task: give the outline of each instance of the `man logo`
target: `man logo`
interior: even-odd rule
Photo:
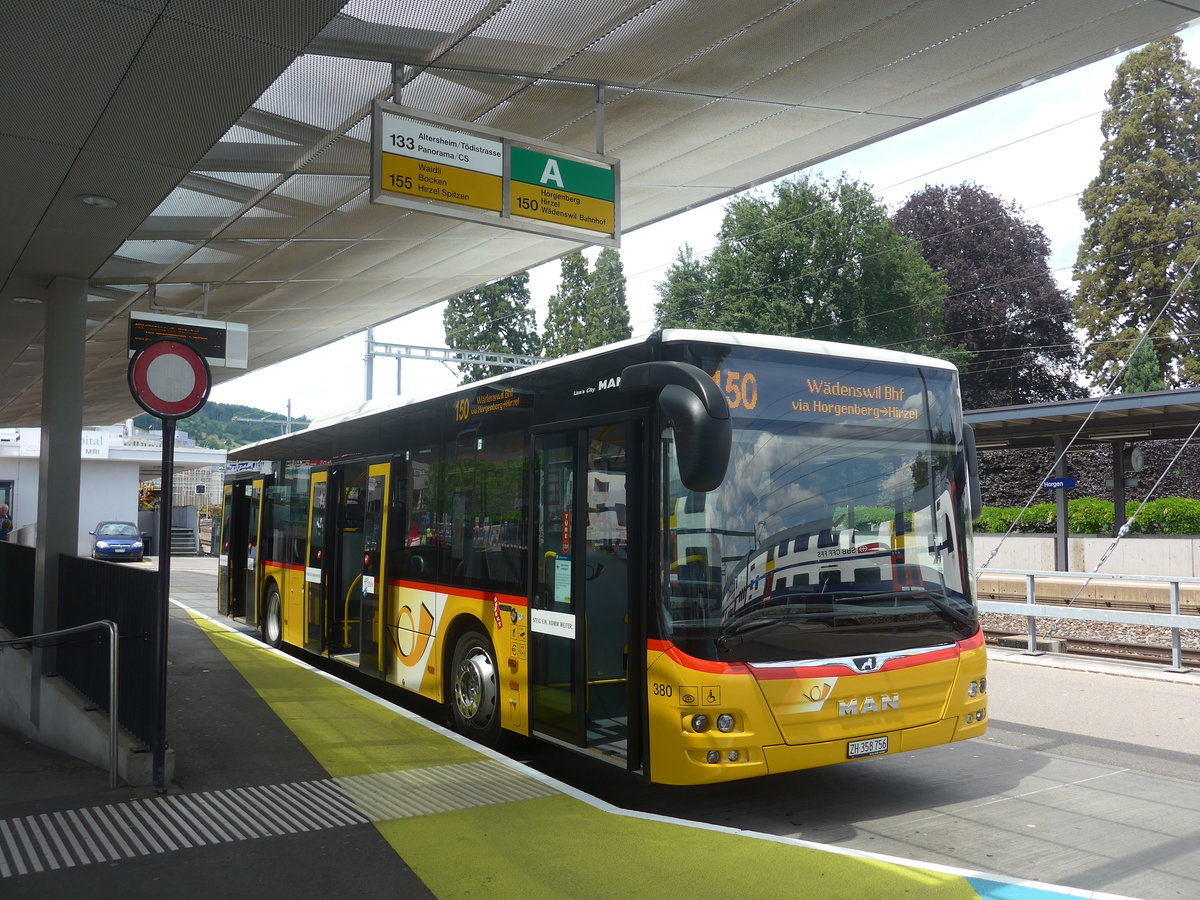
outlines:
[[[899,710],[900,706],[899,694],[897,692],[890,695],[883,695],[877,698],[873,697],[867,697],[862,699],[854,698],[843,701],[838,701],[838,717],[861,715],[889,711]]]
[[[878,668],[877,658],[873,656],[869,657],[854,658],[853,663],[857,671],[862,673],[874,671]]]

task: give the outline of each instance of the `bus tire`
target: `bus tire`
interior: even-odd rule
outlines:
[[[272,584],[267,594],[261,628],[262,640],[273,648],[280,648],[282,641],[282,626],[281,597],[277,586]]]
[[[498,675],[495,654],[487,637],[475,628],[461,633],[456,643],[451,665],[448,695],[451,723],[454,729],[462,735],[485,745],[492,746],[497,742],[500,731],[500,719],[498,689]]]

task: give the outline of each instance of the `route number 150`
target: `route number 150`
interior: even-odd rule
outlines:
[[[750,411],[757,407],[758,399],[758,389],[756,376],[752,373],[740,373],[729,369],[724,372],[717,370],[713,376],[715,382],[724,393],[731,409],[743,408]]]

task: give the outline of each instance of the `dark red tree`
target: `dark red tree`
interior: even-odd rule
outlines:
[[[1072,327],[1072,306],[1069,294],[1057,286],[1048,267],[1049,242],[1041,226],[1023,219],[1018,209],[973,183],[952,186],[930,186],[910,196],[893,218],[896,230],[917,240],[930,267],[943,273],[949,290],[944,303],[942,339],[947,347],[963,347],[971,356],[961,369],[964,407],[971,409],[1082,397],[1085,392],[1076,382],[1079,349]]]

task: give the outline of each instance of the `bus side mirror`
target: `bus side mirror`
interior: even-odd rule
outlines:
[[[976,520],[982,513],[981,491],[977,453],[973,429],[970,425],[964,425],[964,444],[967,458],[968,488],[968,511],[971,521]]]
[[[658,390],[658,405],[674,429],[681,480],[688,491],[705,492],[716,489],[723,481],[728,467],[732,438],[732,428],[727,401],[711,377],[697,367],[686,363],[671,361],[658,361],[629,366],[621,373],[621,390],[628,392]]]

